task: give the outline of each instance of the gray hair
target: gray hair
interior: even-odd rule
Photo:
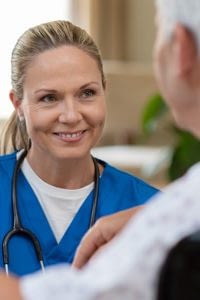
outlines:
[[[163,30],[166,38],[170,38],[173,33],[174,26],[178,23],[182,24],[190,30],[191,31],[195,38],[199,49],[200,47],[200,0],[156,0],[156,7],[163,26]]]

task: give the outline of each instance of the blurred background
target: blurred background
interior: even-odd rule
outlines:
[[[30,0],[7,0],[0,10],[1,50],[0,87],[0,119],[1,125],[13,110],[9,100],[8,95],[10,88],[10,55],[17,38],[24,30],[33,25],[55,19],[67,19],[84,28],[91,34],[99,47],[103,58],[107,82],[107,103],[108,113],[106,125],[102,139],[94,150],[94,154],[121,168],[133,173],[161,188],[173,178],[169,176],[169,169],[177,142],[178,133],[174,127],[172,119],[159,94],[153,73],[152,62],[152,53],[155,34],[154,17],[155,13],[154,0]]]

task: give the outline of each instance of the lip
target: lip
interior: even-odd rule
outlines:
[[[54,135],[61,141],[70,143],[79,142],[83,137],[86,131],[87,130],[80,130],[82,131],[70,132],[55,132]]]

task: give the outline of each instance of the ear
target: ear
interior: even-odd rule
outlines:
[[[177,72],[180,77],[184,77],[190,73],[196,64],[197,54],[197,48],[193,34],[187,29],[183,26],[179,24],[177,24],[175,28],[174,34],[173,37],[173,51],[175,56],[175,60],[174,61],[176,66]]]
[[[18,115],[19,119],[19,120],[23,120],[24,118],[23,110],[22,108],[22,104],[21,106],[22,101],[17,98],[16,94],[12,89],[9,94],[9,97]]]

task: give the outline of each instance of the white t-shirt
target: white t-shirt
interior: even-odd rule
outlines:
[[[86,267],[79,271],[65,265],[50,267],[44,275],[41,273],[31,275],[21,280],[21,290],[25,300],[62,300],[66,299],[79,300],[122,300],[155,300],[155,294],[157,290],[159,271],[165,259],[167,254],[173,245],[182,238],[200,228],[200,164],[196,164],[186,175],[166,189],[162,194],[158,195],[148,204],[144,210],[139,213],[129,222],[124,230],[100,253],[94,257]]]
[[[61,188],[56,187],[49,184],[42,180],[33,170],[28,162],[26,157],[22,164],[21,169],[36,195],[39,202],[42,208],[51,227],[57,241],[58,242],[60,241],[75,215],[84,201],[90,193],[94,186],[94,182],[82,188],[78,189],[72,190]]]

